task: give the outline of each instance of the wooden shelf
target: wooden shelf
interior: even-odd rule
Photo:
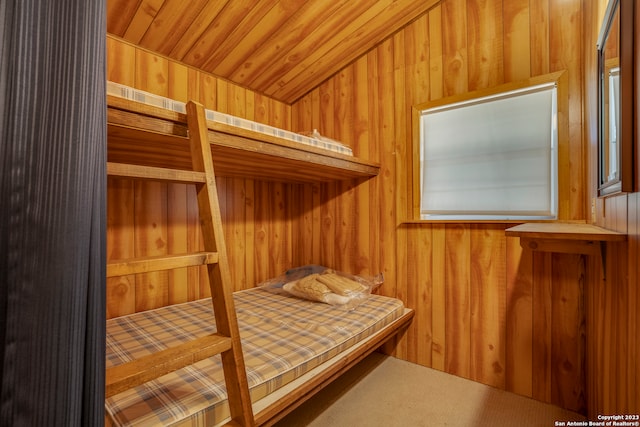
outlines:
[[[626,234],[620,233],[589,224],[581,223],[557,223],[527,223],[512,227],[505,230],[507,236],[520,237],[521,247],[533,250],[564,253],[573,253],[594,255],[599,254],[604,256],[605,242],[622,242],[627,240]]]
[[[208,137],[211,147],[217,176],[250,178],[259,180],[309,183],[374,177],[379,173],[379,164],[362,160],[355,157],[295,142],[250,130],[208,121]],[[113,96],[107,96],[108,112],[108,149],[107,156],[109,162],[135,164],[145,166],[191,170],[191,158],[185,114],[172,111]]]

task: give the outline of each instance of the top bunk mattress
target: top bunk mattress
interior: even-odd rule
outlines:
[[[205,111],[206,119],[208,120],[262,133],[268,135],[311,146],[325,149],[334,152],[352,156],[353,152],[351,148],[339,142],[320,135],[314,130],[310,136],[281,129],[271,126],[213,110],[207,109]],[[186,103],[157,95],[117,83],[109,81],[107,83],[107,94],[181,113],[186,113]]]
[[[308,371],[372,335],[402,316],[405,308],[400,300],[373,294],[351,312],[336,306],[303,300],[286,295],[282,290],[253,288],[233,293],[251,397],[254,402],[299,377]],[[229,416],[221,362],[219,354],[106,399],[105,409],[113,424],[118,426],[193,425],[216,425]],[[108,368],[216,331],[210,298],[169,306],[107,320],[106,366]]]

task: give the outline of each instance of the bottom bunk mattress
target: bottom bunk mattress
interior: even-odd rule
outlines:
[[[254,288],[233,293],[252,402],[260,399],[384,328],[403,315],[404,307],[400,300],[377,295],[372,295],[350,312],[340,307],[291,297],[282,291]],[[110,422],[115,426],[198,425],[214,425],[226,419],[229,415],[220,355],[201,361],[111,397],[105,401],[105,409]],[[107,320],[106,367],[112,367],[216,331],[210,298],[174,305]]]

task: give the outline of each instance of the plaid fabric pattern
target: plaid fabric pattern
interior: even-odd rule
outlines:
[[[211,121],[230,125],[250,130],[316,147],[325,149],[339,153],[349,155],[354,155],[351,148],[337,141],[331,140],[327,138],[320,139],[281,129],[228,114],[206,109],[205,111],[206,119]],[[107,94],[181,113],[186,113],[186,104],[182,102],[153,94],[113,82],[108,81],[107,84]]]
[[[256,401],[386,326],[403,313],[402,301],[382,296],[373,295],[351,312],[326,304],[303,300],[285,295],[283,291],[254,288],[234,293],[234,297],[251,397]],[[173,425],[178,426],[213,425],[229,416],[220,357],[214,356],[107,399],[105,403],[106,410],[114,424],[120,426],[144,426]],[[193,302],[175,305],[107,320],[107,339],[106,366],[111,367],[216,331],[210,298]]]

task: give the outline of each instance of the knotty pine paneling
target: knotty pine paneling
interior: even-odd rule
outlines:
[[[320,187],[312,185],[262,182],[238,178],[218,178],[217,183],[229,262],[234,289],[245,289],[303,263],[319,262],[322,236]],[[128,257],[202,250],[202,241],[194,186],[179,184],[136,181],[109,177],[108,182],[108,208],[107,259],[119,259]],[[282,128],[291,128],[291,107],[228,82],[115,39],[107,37],[107,79],[185,102],[192,98],[207,107]],[[111,317],[208,296],[209,291],[205,267],[192,267],[184,269],[107,279],[107,315]],[[349,213],[343,213],[343,228],[352,228]],[[337,204],[333,205],[330,222],[334,221]],[[332,189],[335,194],[349,189]],[[305,247],[305,251],[293,250],[297,247]],[[300,230],[306,230],[300,239]]]
[[[411,105],[455,94],[561,70],[568,71],[570,162],[561,167],[569,186],[560,190],[568,219],[588,219],[594,179],[595,103],[595,40],[605,3],[574,0],[510,1],[443,0],[402,30],[379,44],[289,107],[192,68],[183,69],[179,64],[151,62],[146,53],[114,38],[107,38],[109,79],[157,92],[183,93],[211,107],[293,130],[318,129],[322,134],[351,143],[357,156],[381,162],[381,174],[372,180],[318,185],[286,185],[247,180],[218,181],[233,277],[240,290],[298,264],[319,263],[361,274],[384,273],[386,281],[378,292],[403,298],[417,313],[407,333],[386,350],[401,358],[595,416],[602,413],[640,413],[640,344],[636,343],[640,325],[639,265],[640,261],[640,199],[637,192],[620,201],[597,202],[597,223],[612,221],[629,232],[629,245],[611,249],[603,270],[599,257],[534,252],[520,247],[518,239],[503,237],[508,224],[458,224],[405,222],[412,207],[410,167]],[[109,180],[109,257],[123,256],[135,250],[134,217],[135,187],[129,180]],[[135,310],[137,277],[127,277],[108,283],[108,310],[110,317]],[[200,240],[193,191],[187,187],[187,247],[198,247]],[[209,293],[201,271],[187,270],[187,297],[192,299]],[[166,216],[171,228],[181,213]]]
[[[586,3],[584,23],[586,27],[584,43],[586,61],[585,74],[586,101],[585,106],[585,127],[589,158],[589,197],[597,201],[595,222],[604,227],[628,234],[627,243],[607,244],[606,258],[604,262],[599,259],[589,259],[587,265],[587,278],[584,301],[586,314],[586,398],[589,418],[594,418],[600,414],[640,414],[640,269],[640,193],[636,192],[596,200],[597,118],[596,106],[597,72],[596,41],[607,4],[605,0]],[[636,3],[635,26],[640,22],[640,9]],[[640,56],[635,57],[636,68],[640,62]],[[636,181],[640,175],[636,170]],[[637,98],[633,104],[638,105]]]
[[[582,123],[584,68],[582,52],[583,4],[580,0],[552,0],[544,2],[514,1],[444,0],[313,91],[292,106],[292,128],[304,123],[335,139],[351,140],[354,126],[368,127],[367,139],[357,143],[359,155],[381,161],[380,176],[354,188],[355,195],[330,193],[331,204],[321,209],[341,211],[360,192],[366,192],[380,219],[355,233],[369,233],[378,244],[367,248],[342,247],[343,238],[337,234],[332,249],[323,248],[322,261],[334,262],[335,250],[354,250],[362,253],[372,271],[383,271],[387,280],[379,292],[399,296],[417,313],[406,335],[391,349],[394,356],[581,412],[586,412],[585,337],[585,310],[582,302],[588,264],[582,255],[535,253],[521,248],[517,239],[505,239],[504,230],[510,224],[484,224],[407,222],[411,208],[412,129],[410,111],[414,104],[562,70],[568,73],[570,161],[560,167],[567,185],[560,192],[567,219],[584,219],[587,203],[587,172]],[[359,225],[370,212],[353,210],[352,221]],[[341,228],[324,228],[328,233],[342,233]],[[358,269],[358,265],[348,262],[343,268]],[[344,83],[356,75],[354,86]]]

